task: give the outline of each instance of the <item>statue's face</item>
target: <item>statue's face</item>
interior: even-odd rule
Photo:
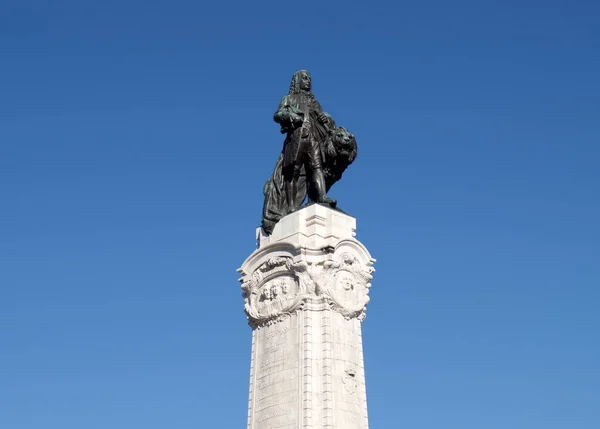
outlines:
[[[300,89],[306,91],[310,91],[311,89],[311,79],[310,75],[306,72],[302,72],[299,77],[299,85]]]
[[[274,284],[271,290],[271,295],[273,298],[277,298],[281,293],[281,288],[279,284]]]
[[[264,298],[267,300],[271,299],[271,292],[270,288],[264,288],[263,293]]]

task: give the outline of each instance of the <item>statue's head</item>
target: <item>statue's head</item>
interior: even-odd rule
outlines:
[[[263,287],[262,295],[265,301],[266,300],[270,300],[271,298],[271,290],[269,287],[265,287],[264,289]]]
[[[275,299],[281,295],[281,285],[277,283],[275,283],[271,288],[271,296],[274,300]]]
[[[311,84],[311,78],[310,73],[306,70],[299,70],[294,73],[290,86],[290,93],[295,94],[302,92],[310,92],[312,87]]]

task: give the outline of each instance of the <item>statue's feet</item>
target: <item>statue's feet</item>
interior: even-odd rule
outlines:
[[[328,205],[332,208],[336,208],[337,204],[337,201],[328,197],[329,196],[325,196],[321,198],[320,198],[318,202],[322,204]]]

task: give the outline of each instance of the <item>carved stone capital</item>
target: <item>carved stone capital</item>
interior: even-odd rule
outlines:
[[[346,319],[357,318],[362,321],[365,316],[366,306],[369,301],[368,295],[373,272],[372,261],[356,254],[357,245],[354,250],[347,245],[338,247],[331,252],[323,253],[324,260],[317,262],[307,262],[302,259],[295,261],[293,255],[279,255],[266,259],[250,272],[240,271],[245,275],[241,278],[245,309],[250,325],[254,327],[268,325],[307,307],[315,310],[329,308],[342,314]]]
[[[355,219],[345,213],[317,204],[312,204],[285,216],[275,227],[272,234],[267,236],[258,229],[258,248],[245,260],[240,270],[245,309],[250,325],[254,327],[269,325],[301,310],[311,310],[318,311],[330,309],[340,313],[347,319],[364,319],[372,277],[374,260],[364,245],[354,238],[356,223]]]

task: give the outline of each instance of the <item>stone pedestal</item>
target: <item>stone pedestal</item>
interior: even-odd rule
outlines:
[[[252,331],[252,344],[248,418],[248,429],[368,429],[368,422],[361,331],[361,323],[364,318],[374,261],[365,247],[354,238],[356,220],[350,216],[320,205],[313,204],[283,218],[276,226],[271,236],[265,236],[259,227],[257,231],[258,248],[249,256],[240,269],[245,308]]]

